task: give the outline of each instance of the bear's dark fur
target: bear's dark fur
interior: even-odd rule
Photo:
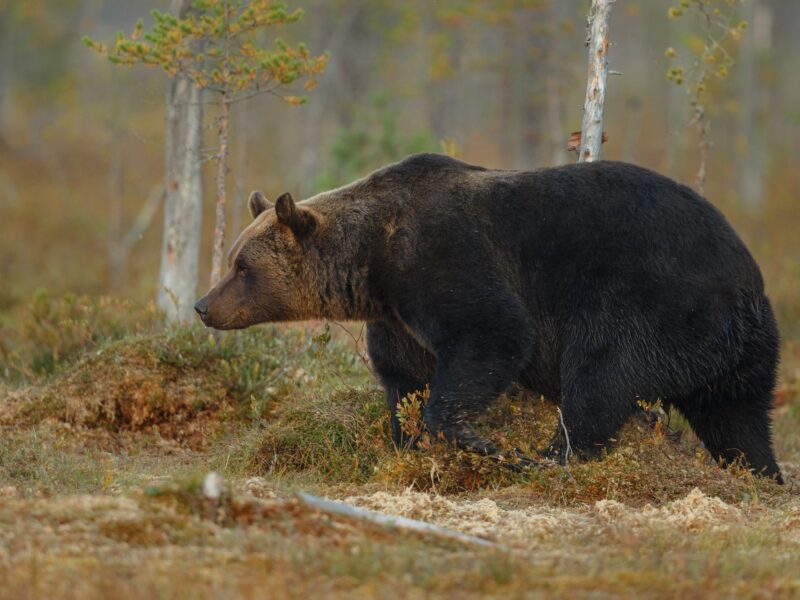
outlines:
[[[660,401],[681,411],[713,456],[729,463],[742,456],[756,473],[781,478],[770,441],[770,412],[778,358],[778,332],[759,269],[746,247],[720,212],[691,189],[648,170],[621,162],[594,162],[528,172],[487,170],[439,155],[414,155],[352,184],[297,204],[284,194],[274,209],[257,193],[250,204],[256,218],[231,250],[231,273],[197,305],[207,325],[224,328],[246,327],[257,322],[314,318],[367,320],[369,355],[389,400],[396,444],[405,442],[394,412],[398,399],[430,383],[432,394],[423,414],[427,427],[466,448],[492,454],[498,449],[475,434],[468,422],[514,384],[559,401],[571,448],[587,456],[606,446],[636,410],[638,400]],[[566,441],[557,435],[548,453],[563,457]]]

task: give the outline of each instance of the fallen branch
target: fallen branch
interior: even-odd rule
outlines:
[[[298,500],[306,506],[328,514],[340,516],[365,522],[388,529],[394,529],[421,534],[469,545],[493,548],[508,551],[512,549],[483,538],[448,529],[426,522],[399,516],[389,515],[367,510],[344,503],[325,499],[301,491],[297,496]]]
[[[155,186],[141,208],[133,224],[127,233],[120,242],[119,247],[120,252],[126,255],[130,252],[150,225],[159,208],[165,196],[164,186],[160,184]]]
[[[125,267],[130,253],[149,227],[165,197],[164,185],[160,184],[154,187],[142,206],[129,230],[123,236],[118,229],[122,228],[118,225],[112,227],[112,236],[109,247],[109,255],[112,289],[118,289],[124,278]]]

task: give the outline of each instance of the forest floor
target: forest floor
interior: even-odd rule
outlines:
[[[363,360],[358,324],[330,331],[323,325],[257,329],[215,338],[202,328],[167,330],[111,302],[74,299],[65,302],[43,299],[26,324],[0,338],[0,363],[7,377],[0,394],[0,598],[190,598],[657,597],[800,597],[800,346],[786,342],[775,416],[776,450],[788,484],[780,486],[735,467],[723,470],[713,463],[677,416],[653,423],[643,417],[632,420],[608,455],[598,460],[517,472],[433,441],[420,451],[399,452],[392,448],[384,400]],[[501,445],[529,450],[545,445],[558,425],[557,411],[544,399],[519,396],[500,399],[479,426]],[[327,512],[305,503],[301,491],[364,509],[419,520],[444,528],[435,533],[418,533]],[[207,488],[212,470],[223,478],[217,494]],[[419,404],[408,404],[408,426],[413,426]],[[471,538],[456,539],[441,532],[467,533]]]

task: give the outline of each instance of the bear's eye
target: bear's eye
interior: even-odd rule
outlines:
[[[243,265],[239,264],[236,269],[237,275],[244,276],[247,272],[247,268]]]

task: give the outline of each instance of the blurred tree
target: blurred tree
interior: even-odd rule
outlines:
[[[520,27],[520,22],[547,7],[547,0],[453,0],[433,4],[419,0],[412,0],[401,5],[385,2],[388,14],[388,39],[396,49],[389,57],[401,56],[403,48],[421,51],[420,63],[409,68],[409,73],[427,72],[424,97],[428,126],[434,137],[440,140],[462,138],[475,111],[481,110],[473,95],[465,94],[465,86],[473,84],[478,77],[487,77],[492,80],[480,82],[481,91],[488,85],[498,92],[479,96],[491,99],[500,121],[498,138],[502,153],[509,160],[535,125],[529,122],[520,127],[518,90],[523,87],[519,73],[533,64],[534,47],[538,41],[538,37]]]
[[[145,34],[140,20],[130,38],[119,35],[112,50],[90,39],[84,39],[88,46],[106,54],[113,63],[130,66],[137,64],[160,67],[175,78],[173,84],[216,92],[219,113],[216,123],[218,131],[217,174],[216,182],[217,200],[211,275],[212,286],[220,279],[223,259],[229,145],[230,111],[233,104],[262,93],[272,93],[295,105],[304,103],[305,97],[278,94],[277,89],[305,77],[307,91],[313,88],[318,74],[324,69],[327,55],[313,57],[303,43],[293,47],[277,39],[274,52],[257,47],[255,38],[263,30],[297,22],[302,17],[302,11],[288,11],[284,3],[267,0],[194,0],[185,13],[170,14],[153,11],[154,28]],[[200,111],[199,98],[185,103]]]
[[[736,143],[740,193],[745,206],[751,209],[759,209],[763,203],[763,193],[767,151],[765,145],[767,91],[765,82],[760,80],[760,65],[771,44],[772,8],[762,0],[751,0],[745,5],[743,17],[751,25],[744,33],[739,55],[740,63],[739,76],[741,105],[740,110],[741,119],[739,136]]]
[[[548,132],[549,166],[555,166],[567,164],[566,141],[566,134],[564,129],[562,104],[563,71],[561,65],[565,58],[566,50],[565,37],[574,30],[574,15],[570,15],[570,8],[568,4],[562,1],[555,0],[551,2],[549,19],[550,29],[545,49],[546,59],[545,91],[546,95],[546,125]]]
[[[343,132],[354,128],[358,101],[369,96],[367,89],[375,81],[370,75],[377,71],[384,73],[387,80],[391,78],[384,70],[386,66],[381,50],[388,51],[394,56],[397,46],[391,35],[381,35],[387,29],[392,8],[388,2],[353,2],[349,0],[315,0],[309,8],[316,16],[310,23],[309,42],[313,47],[326,48],[331,54],[320,82],[324,89],[315,100],[301,109],[302,117],[298,129],[297,146],[291,169],[295,178],[299,179],[300,193],[307,194],[315,190],[315,178],[305,176],[310,172],[319,172],[321,164],[325,163],[327,145],[319,141],[326,133],[326,124]]]
[[[383,164],[397,160],[411,153],[436,150],[436,142],[425,134],[412,135],[398,130],[397,119],[397,111],[390,105],[387,95],[382,94],[375,97],[369,110],[360,111],[354,118],[355,125],[351,128],[341,131],[338,137],[331,147],[334,164],[317,178],[315,188],[319,190],[335,188],[361,176]]]
[[[695,183],[697,190],[703,194],[708,171],[709,151],[711,146],[710,131],[711,124],[708,113],[709,87],[716,80],[723,80],[728,76],[729,70],[734,63],[731,53],[730,43],[739,39],[748,25],[747,21],[737,21],[737,6],[745,0],[680,0],[679,5],[669,8],[667,15],[672,20],[688,15],[694,16],[700,34],[690,36],[686,45],[688,52],[688,64],[683,64],[677,50],[669,46],[665,52],[667,58],[679,64],[668,69],[667,78],[678,86],[685,83],[693,115],[692,122],[698,129],[700,157]]]
[[[72,39],[72,31],[83,12],[83,0],[63,0],[55,4],[44,0],[0,0],[0,145],[9,145],[9,134],[8,129],[13,89],[20,88],[33,93],[36,101],[43,100],[48,104],[48,114],[53,112],[52,96],[63,82],[71,77],[70,69],[66,68],[68,55],[65,49]],[[38,141],[38,136],[34,135],[34,141]]]
[[[164,225],[157,297],[157,304],[170,321],[189,322],[193,314],[192,308],[196,297],[197,289],[203,192],[201,151],[202,141],[203,107],[200,89],[183,73],[175,72],[168,84],[165,136],[165,182]],[[171,9],[176,20],[186,19],[193,9],[191,0],[171,0]],[[109,53],[104,45],[85,37],[85,42],[89,47],[107,55],[113,64],[134,64],[125,62],[114,52]],[[142,31],[140,23],[134,35],[138,40]],[[117,40],[117,45],[125,42],[121,33]]]

